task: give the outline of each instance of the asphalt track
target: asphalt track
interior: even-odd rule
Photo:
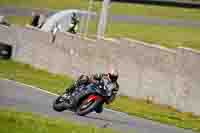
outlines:
[[[200,26],[200,21],[189,20],[179,19],[162,19],[157,17],[147,16],[137,16],[119,15],[111,15],[109,20],[110,24],[112,22],[129,23],[144,24],[162,25],[167,26],[174,26],[191,27],[195,27],[199,28]],[[58,10],[39,9],[37,9],[21,8],[11,7],[0,7],[0,15],[9,16],[31,16],[32,12],[44,13],[50,15],[51,15],[58,11]],[[95,18],[94,16],[93,18]]]
[[[68,120],[68,121],[71,120],[78,123],[85,124],[92,124],[98,127],[105,128],[105,127],[112,128],[115,130],[122,132],[131,133],[192,133],[192,131],[190,130],[186,130],[178,128],[172,126],[164,125],[159,123],[144,119],[131,116],[128,116],[127,114],[106,109],[105,109],[103,113],[101,114],[92,113],[87,116],[84,117],[78,116],[73,113],[68,111],[60,112],[55,112],[52,108],[52,102],[57,96],[52,94],[30,86],[25,85],[20,83],[16,83],[15,81],[5,80],[1,79],[3,80],[0,80],[0,107],[7,108],[14,108],[18,111],[27,112],[31,112],[50,117],[56,118],[60,118]]]

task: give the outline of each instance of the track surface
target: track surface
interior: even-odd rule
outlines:
[[[112,128],[121,132],[131,133],[135,132],[136,133],[192,133],[192,131],[188,130],[181,129],[174,127],[166,125],[163,125],[159,123],[135,117],[129,116],[127,114],[106,109],[105,109],[103,113],[101,114],[92,113],[85,117],[77,116],[73,113],[68,111],[61,112],[55,112],[52,108],[52,102],[56,97],[56,96],[45,92],[35,88],[11,81],[5,80],[0,80],[0,107],[5,107],[7,108],[12,107],[16,108],[17,111],[30,112],[37,113],[42,115],[46,115],[50,117],[63,118],[67,120],[71,120],[77,122],[77,123],[92,124],[96,125],[98,127],[107,127]]]
[[[114,22],[131,23],[145,24],[162,25],[178,26],[195,27],[200,27],[200,21],[189,20],[173,19],[163,19],[156,17],[141,16],[137,16],[119,15],[114,15],[110,16],[110,22]],[[9,16],[31,16],[32,12],[34,11],[39,13],[52,14],[56,12],[55,10],[53,11],[54,10],[36,9],[23,8],[9,7],[0,7],[0,15]]]

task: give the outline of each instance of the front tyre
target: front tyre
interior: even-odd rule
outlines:
[[[88,101],[88,99],[84,100],[83,101],[79,106],[76,111],[76,113],[77,115],[84,116],[93,111],[101,104],[103,103],[103,102],[102,98],[98,96],[98,97],[99,98]]]
[[[62,96],[59,96],[53,103],[53,109],[56,111],[61,112],[65,110],[66,110],[65,102]]]

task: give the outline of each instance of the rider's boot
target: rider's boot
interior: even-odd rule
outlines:
[[[66,93],[70,93],[71,94],[75,91],[77,87],[87,83],[88,81],[84,79],[80,79],[84,76],[80,76],[80,78],[75,82],[67,89],[66,88]]]
[[[99,104],[96,108],[96,110],[95,108],[96,113],[102,113],[103,111],[103,104]]]

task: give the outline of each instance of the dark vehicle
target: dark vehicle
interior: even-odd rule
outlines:
[[[9,45],[4,43],[0,42],[0,59],[10,59],[12,54],[12,46]]]
[[[103,108],[102,108],[104,103],[106,103],[107,95],[104,88],[105,86],[100,83],[90,83],[89,85],[85,86],[86,85],[79,86],[76,90],[76,91],[71,94],[70,94],[66,91],[63,95],[59,96],[54,102],[53,105],[53,109],[59,112],[66,110],[69,110],[74,112],[78,115],[83,116],[94,111],[97,113],[101,113]],[[73,102],[69,100],[70,98],[68,97],[74,97],[72,98],[76,100],[74,102],[77,104],[71,103]],[[74,104],[73,105],[73,106],[70,105]]]

